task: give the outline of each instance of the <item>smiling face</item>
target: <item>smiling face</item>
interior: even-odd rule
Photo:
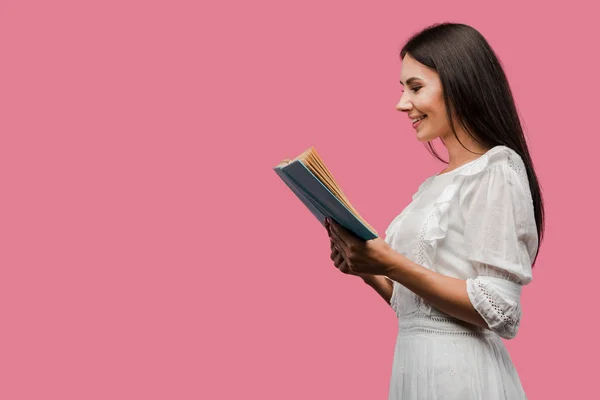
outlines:
[[[403,93],[395,109],[406,112],[408,117],[413,119],[427,115],[426,118],[416,124],[411,123],[416,131],[418,141],[424,142],[433,140],[439,137],[444,140],[454,136],[448,121],[441,82],[438,73],[415,60],[407,53],[402,61],[402,68],[400,82],[403,86]],[[454,129],[458,129],[456,123]]]

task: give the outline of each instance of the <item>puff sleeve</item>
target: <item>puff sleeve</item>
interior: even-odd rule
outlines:
[[[461,188],[460,199],[461,212],[464,218],[464,241],[466,256],[476,272],[476,276],[467,279],[467,292],[472,305],[487,323],[489,328],[503,338],[510,339],[516,337],[521,317],[520,299],[522,287],[532,281],[531,266],[537,250],[538,238],[532,199],[521,159],[519,168],[514,168],[515,164],[501,163],[490,166],[464,182]]]

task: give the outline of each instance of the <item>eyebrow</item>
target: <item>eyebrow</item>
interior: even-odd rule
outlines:
[[[408,79],[407,78],[406,84],[409,84],[415,80],[418,80],[423,78],[416,77],[412,77]],[[401,83],[404,87],[404,85],[400,79],[400,85]]]

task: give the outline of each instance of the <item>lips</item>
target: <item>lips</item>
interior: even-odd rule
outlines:
[[[425,115],[425,116],[414,123],[413,122],[413,127],[415,128],[419,125],[420,125],[423,120],[427,118],[427,115]]]

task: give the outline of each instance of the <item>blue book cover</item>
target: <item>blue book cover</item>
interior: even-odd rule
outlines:
[[[326,217],[332,219],[345,228],[364,240],[370,240],[378,237],[377,232],[365,222],[354,214],[343,202],[338,199],[309,168],[303,159],[298,159],[292,160],[285,160],[279,165],[273,168],[280,178],[311,212],[324,227]],[[316,153],[312,147],[305,154],[309,152],[314,156]]]

